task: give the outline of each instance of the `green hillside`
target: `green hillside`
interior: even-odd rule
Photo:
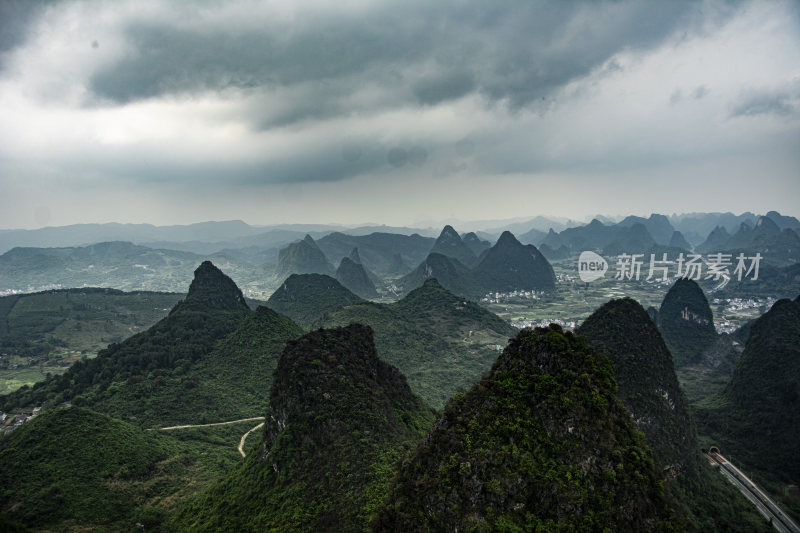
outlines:
[[[779,301],[753,324],[744,350],[736,364],[729,383],[721,393],[698,404],[698,416],[701,429],[713,436],[722,449],[731,454],[745,466],[768,472],[780,479],[789,480],[796,484],[800,479],[800,464],[797,444],[800,439],[800,302],[785,299]]]
[[[0,511],[32,528],[60,522],[102,524],[118,522],[130,516],[135,506],[134,494],[126,488],[147,478],[156,465],[174,452],[174,445],[159,435],[144,432],[131,425],[88,410],[73,407],[68,409],[55,409],[42,414],[0,440]],[[142,491],[135,490],[136,496],[143,496]]]
[[[236,448],[242,435],[256,423],[248,422],[212,427],[191,428],[161,432],[145,431],[131,424],[82,408],[71,407],[46,411],[0,439],[0,532],[9,523],[21,523],[33,531],[132,531],[139,530],[168,532],[174,530],[167,522],[177,509],[242,461]]]
[[[592,314],[575,332],[588,340],[590,346],[608,357],[613,368],[620,398],[637,426],[643,433],[668,483],[668,487],[677,498],[691,530],[700,532],[727,531],[751,532],[768,530],[768,526],[752,505],[731,485],[712,469],[701,456],[694,424],[685,395],[679,387],[671,356],[658,330],[643,307],[634,300],[627,298],[610,301]]]
[[[364,302],[361,298],[343,286],[336,280],[329,276],[318,274],[293,274],[273,293],[266,304],[270,308],[289,317],[296,322],[307,327],[327,313],[345,306]]]
[[[675,373],[671,355],[656,327],[643,307],[634,300],[627,298],[619,300],[612,300],[596,311],[576,330],[577,334],[586,338],[590,346],[608,357],[612,365],[621,400],[630,413],[637,426],[645,435],[662,469],[670,469],[679,475],[694,471],[699,463],[698,447],[686,397],[680,388]]]
[[[112,289],[87,288],[46,291],[38,293],[0,297],[0,394],[11,392],[26,384],[30,386],[46,377],[47,373],[62,373],[75,361],[83,357],[93,357],[110,343],[117,342],[146,329],[165,316],[183,295],[171,293],[123,292]]]
[[[433,421],[433,411],[414,395],[399,371],[378,358],[370,329],[359,324],[331,330],[318,330],[288,344],[279,362],[270,396],[270,405],[262,444],[241,466],[182,511],[176,529],[199,531],[270,531],[315,532],[364,531],[374,509],[384,498],[397,461],[410,451]]]
[[[585,341],[556,329],[523,330],[505,349],[488,376],[470,390],[449,402],[443,415],[411,458],[403,463],[389,495],[372,524],[372,531],[675,531],[680,525],[661,485],[660,472],[646,443],[617,397],[617,390],[609,360],[588,348]]]
[[[69,287],[107,287],[129,291],[157,291],[182,292],[191,281],[193,269],[207,257],[188,252],[151,248],[132,244],[128,242],[101,242],[90,246],[55,248],[14,248],[0,256],[0,291],[8,289],[27,291],[43,290],[54,286]],[[222,254],[214,254],[211,258],[241,283],[255,280],[261,275],[257,268],[244,261]]]
[[[214,421],[255,416],[263,412],[265,400],[259,391],[270,384],[270,373],[285,342],[301,334],[301,329],[287,318],[266,309],[251,312],[236,285],[208,261],[198,268],[186,298],[175,306],[168,316],[148,330],[101,351],[97,358],[75,363],[66,373],[0,398],[0,409],[7,411],[15,408],[41,406],[47,408],[70,402],[149,427]]]
[[[435,279],[430,279],[421,287],[409,293],[404,299],[392,304],[365,303],[346,307],[329,313],[316,324],[327,327],[345,325],[356,322],[368,325],[373,328],[380,357],[398,368],[408,379],[410,386],[432,406],[439,408],[458,390],[469,388],[491,365],[497,357],[498,347],[502,348],[517,331],[501,319],[478,305],[457,296],[444,289]]]

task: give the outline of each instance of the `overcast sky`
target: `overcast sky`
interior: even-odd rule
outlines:
[[[483,2],[249,1],[201,2],[131,1],[41,2],[0,0],[0,229],[108,221],[167,224],[239,218],[253,224],[313,222],[408,224],[450,218],[467,220],[542,215],[582,218],[598,213],[614,215],[708,211],[778,211],[800,217],[800,2]]]

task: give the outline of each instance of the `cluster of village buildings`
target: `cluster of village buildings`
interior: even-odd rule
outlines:
[[[528,299],[535,300],[539,298],[542,292],[537,293],[537,291],[532,290],[528,291],[522,290],[517,290],[509,292],[488,292],[481,300],[481,302],[488,303],[504,303],[512,299]]]
[[[726,299],[714,298],[710,303],[716,306],[725,305],[725,312],[738,315],[748,314],[748,311],[755,310],[755,313],[751,313],[754,318],[771,308],[776,301],[773,297],[760,298],[754,297],[752,298],[732,298]],[[723,316],[718,316],[714,324],[718,333],[731,333],[738,329],[742,324],[742,320],[731,321]]]
[[[14,430],[28,421],[38,416],[41,411],[41,407],[36,407],[30,414],[26,413],[9,414],[0,412],[0,432],[6,432]]]
[[[567,330],[573,330],[580,324],[576,321],[572,320],[550,319],[546,319],[544,320],[528,320],[512,321],[510,325],[521,329],[526,328],[547,327],[551,324],[556,324]]]

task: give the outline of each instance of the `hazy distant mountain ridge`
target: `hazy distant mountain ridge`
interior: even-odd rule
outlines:
[[[419,286],[427,279],[436,278],[442,286],[453,292],[469,298],[478,298],[491,291],[534,290],[549,290],[555,287],[555,275],[549,261],[532,245],[523,245],[509,232],[504,232],[493,246],[482,253],[476,265],[471,269],[456,260],[437,253],[432,253],[411,273],[399,280],[397,284],[406,291]]]
[[[362,264],[354,261],[348,257],[343,257],[336,272],[336,279],[344,286],[356,294],[366,299],[378,297],[376,289],[366,270]]]
[[[681,232],[676,230],[673,233],[667,245],[672,248],[677,248],[687,250],[691,250],[691,244],[686,240]]]
[[[658,214],[652,214],[646,219],[642,217],[632,216],[628,216],[617,224],[619,226],[630,227],[636,224],[642,224],[646,229],[648,234],[654,239],[656,243],[663,245],[667,245],[675,229],[666,216]]]
[[[278,264],[275,273],[275,279],[282,280],[293,274],[307,274],[312,273],[332,276],[335,274],[335,270],[325,255],[314,240],[310,235],[306,235],[302,240],[291,244],[279,252]]]
[[[462,236],[463,243],[467,245],[472,251],[475,255],[477,259],[483,252],[491,247],[491,245],[488,241],[482,240],[473,232],[468,232]]]
[[[167,250],[155,250],[125,242],[105,242],[77,248],[15,248],[0,256],[0,288],[21,290],[56,285],[67,287],[82,286],[109,287],[124,290],[142,290],[175,291],[176,287],[185,287],[192,279],[192,271],[204,258],[191,253]],[[240,269],[242,265],[236,265],[236,270]]]
[[[431,253],[437,253],[457,260],[466,266],[470,266],[478,259],[475,253],[469,246],[463,242],[461,237],[452,226],[446,225],[443,229],[430,252]]]
[[[421,286],[429,279],[436,279],[444,288],[455,293],[463,295],[478,295],[480,291],[472,279],[470,269],[457,260],[452,259],[438,253],[431,253],[416,269],[399,279],[396,283],[404,292]]]
[[[436,239],[421,236],[417,234],[408,235],[376,232],[368,235],[349,235],[339,232],[334,232],[319,240],[318,244],[327,256],[335,260],[349,256],[353,248],[358,248],[361,262],[367,269],[381,276],[394,275],[408,272],[399,265],[406,264],[417,264],[427,256]],[[396,257],[399,253],[399,263]]]

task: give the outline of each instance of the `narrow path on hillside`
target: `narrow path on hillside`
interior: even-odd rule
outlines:
[[[244,434],[241,438],[238,448],[238,450],[242,457],[247,457],[243,449],[246,440],[249,435],[253,432],[263,427],[265,422],[261,422],[261,423],[257,425]]]
[[[214,423],[203,424],[193,425],[183,425],[159,428],[155,428],[147,429],[147,431],[165,431],[170,430],[183,429],[215,426],[228,425],[244,422],[260,420],[264,421],[264,417],[251,417],[253,418],[248,418],[230,421]]]

